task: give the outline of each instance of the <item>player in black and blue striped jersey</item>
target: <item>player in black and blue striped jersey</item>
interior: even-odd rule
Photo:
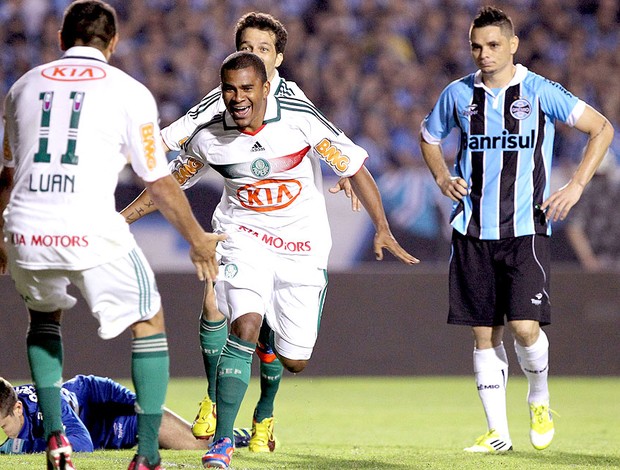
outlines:
[[[528,400],[531,422],[530,441],[539,451],[549,446],[555,433],[549,405],[548,372],[549,341],[540,326],[550,324],[549,276],[551,223],[565,218],[594,174],[613,137],[613,128],[604,116],[558,84],[532,72],[513,61],[519,42],[511,20],[502,10],[485,6],[472,22],[470,33],[471,52],[478,71],[450,83],[443,91],[433,109],[421,124],[421,147],[424,158],[443,194],[454,201],[451,223],[453,230],[450,270],[450,305],[448,323],[472,326],[475,341],[474,368],[477,387],[487,418],[488,430],[466,452],[502,452],[512,449],[506,414],[506,386],[508,362],[502,340],[505,318],[514,338],[514,347],[529,384]],[[557,119],[585,133],[589,140],[580,164],[567,184],[552,194],[550,184],[555,123]],[[445,163],[441,142],[454,129],[459,129],[461,141],[452,174]]]

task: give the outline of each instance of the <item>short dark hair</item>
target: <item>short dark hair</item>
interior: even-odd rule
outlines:
[[[224,71],[239,70],[252,67],[263,83],[267,82],[267,74],[265,65],[262,59],[255,54],[247,51],[239,51],[229,55],[223,62],[220,69],[220,78],[223,83]]]
[[[255,28],[264,31],[271,31],[275,36],[275,43],[276,53],[284,53],[287,42],[288,35],[287,31],[281,22],[271,15],[266,13],[258,12],[249,12],[241,17],[237,22],[235,29],[235,41],[236,49],[239,49],[241,41],[241,35],[244,30],[248,28]]]
[[[501,28],[505,35],[514,36],[514,26],[511,18],[504,13],[501,9],[491,6],[486,6],[481,8],[472,23],[471,29],[489,26],[497,26]]]
[[[4,378],[0,377],[0,418],[7,417],[5,416],[13,415],[14,411],[15,405],[18,399],[17,394],[10,383]]]
[[[65,48],[69,48],[77,45],[87,45],[103,50],[107,48],[110,42],[117,33],[117,26],[116,13],[113,7],[103,1],[95,0],[79,0],[70,4],[65,11],[63,21],[61,32],[61,38]]]

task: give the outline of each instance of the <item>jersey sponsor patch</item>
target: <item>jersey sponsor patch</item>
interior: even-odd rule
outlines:
[[[332,143],[329,139],[324,138],[313,148],[322,156],[326,163],[340,172],[345,172],[348,168],[350,161],[349,157],[345,155],[335,146]]]
[[[73,65],[68,64],[66,65],[56,65],[45,68],[40,72],[42,76],[48,79],[59,81],[77,81],[98,80],[106,77],[106,71],[102,68],[97,66],[77,64]]]
[[[291,253],[308,253],[312,252],[312,248],[310,240],[286,240],[278,236],[269,234],[250,228],[243,226],[238,226],[239,231],[252,235],[258,240],[267,245],[280,251]]]
[[[259,212],[266,212],[278,210],[285,208],[294,202],[300,194],[302,189],[302,183],[295,179],[268,179],[245,185],[237,190],[237,196],[239,201],[243,207]]]
[[[89,246],[88,235],[62,235],[38,234],[26,235],[13,233],[7,235],[10,241],[14,246],[24,245],[42,247],[61,247],[65,248],[72,247],[84,248]]]
[[[182,164],[177,164],[172,172],[173,176],[181,186],[183,185],[202,168],[204,167],[204,164],[198,160],[192,157],[188,157],[186,161]]]
[[[148,123],[140,126],[140,131],[143,149],[144,158],[145,158],[148,170],[152,170],[156,166],[155,149],[154,123]]]

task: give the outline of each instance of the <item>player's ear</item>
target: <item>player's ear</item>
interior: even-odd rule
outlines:
[[[104,55],[109,59],[111,56],[115,51],[119,40],[119,36],[117,32],[110,41],[104,52]]]
[[[66,51],[67,49],[64,44],[61,33],[63,31],[59,30],[58,31],[57,33],[58,37],[58,41],[59,47],[61,51]]]
[[[519,43],[519,39],[516,35],[512,37],[510,41],[510,50],[512,55],[516,54],[516,52],[518,48]]]
[[[13,413],[14,415],[18,416],[22,416],[23,414],[23,405],[21,401],[22,400],[17,400],[14,406]]]
[[[284,58],[283,53],[277,53],[275,61],[275,68],[279,67],[283,61]]]

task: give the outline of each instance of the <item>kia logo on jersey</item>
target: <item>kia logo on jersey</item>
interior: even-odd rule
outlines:
[[[265,212],[277,210],[287,207],[294,202],[301,192],[302,186],[298,180],[285,180],[267,179],[251,184],[245,185],[237,190],[237,197],[243,207],[259,212]]]
[[[54,65],[46,68],[42,70],[41,74],[46,78],[59,81],[75,81],[96,80],[106,78],[106,71],[101,67],[90,65]]]

